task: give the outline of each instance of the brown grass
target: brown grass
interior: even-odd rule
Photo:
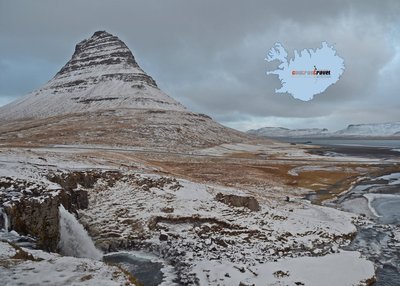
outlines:
[[[159,168],[163,173],[191,180],[202,183],[213,183],[233,187],[251,189],[255,187],[259,189],[267,189],[271,187],[278,186],[285,187],[289,190],[296,188],[306,189],[317,192],[328,192],[319,196],[321,202],[324,200],[330,199],[349,189],[353,183],[361,177],[372,175],[384,174],[400,170],[400,166],[394,165],[382,165],[370,164],[362,162],[351,162],[329,161],[329,157],[325,161],[301,160],[297,159],[275,160],[265,159],[263,160],[259,158],[259,153],[250,153],[242,152],[225,156],[208,158],[209,157],[189,157],[169,155],[163,155],[162,157],[149,155],[139,157],[150,165]],[[327,167],[338,167],[340,170],[307,170],[299,171],[298,176],[293,176],[288,173],[292,168],[310,165],[311,166],[320,165]],[[292,194],[283,192],[276,196],[283,196]]]

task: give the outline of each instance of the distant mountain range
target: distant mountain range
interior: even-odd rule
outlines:
[[[400,121],[397,122],[387,123],[357,124],[350,124],[347,128],[334,132],[330,132],[325,128],[321,129],[317,128],[295,129],[291,129],[280,127],[265,127],[258,129],[252,129],[246,132],[249,134],[265,137],[279,138],[280,137],[307,138],[330,137],[396,137],[400,137]]]

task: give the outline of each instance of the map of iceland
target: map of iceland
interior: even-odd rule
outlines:
[[[345,68],[343,59],[336,54],[336,50],[325,42],[322,42],[321,47],[316,49],[304,49],[299,53],[296,49],[294,52],[294,58],[288,59],[288,53],[280,43],[276,43],[269,51],[265,59],[266,61],[271,62],[277,60],[281,63],[276,70],[268,71],[266,75],[278,75],[282,86],[274,91],[277,93],[289,93],[295,98],[305,101],[311,100],[316,95],[324,92],[330,86],[338,81],[343,73]]]

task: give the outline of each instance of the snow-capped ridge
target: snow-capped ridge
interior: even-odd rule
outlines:
[[[321,129],[317,128],[291,129],[280,127],[265,127],[257,129],[252,129],[247,131],[248,134],[265,137],[288,137],[286,138],[294,137],[313,138],[324,137],[322,138],[336,137],[340,138],[345,137],[393,137],[400,136],[400,121],[396,122],[388,123],[353,124],[349,124],[347,128],[339,130],[335,132],[330,132],[325,128]]]
[[[346,128],[338,131],[333,134],[338,135],[361,136],[396,136],[400,135],[400,121],[395,122],[387,123],[381,123],[359,124],[351,124]]]
[[[290,129],[281,127],[262,127],[264,128],[256,129],[252,129],[246,132],[248,133],[248,134],[267,137],[291,137],[314,136],[321,136],[327,134],[328,134],[328,129],[324,128],[323,129],[315,128],[294,129]]]

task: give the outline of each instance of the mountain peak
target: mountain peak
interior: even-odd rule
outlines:
[[[93,35],[92,37],[99,36],[103,34],[109,35],[113,36],[111,34],[104,30],[98,30],[100,31],[96,31]]]
[[[10,120],[28,118],[39,118],[70,113],[91,112],[91,111],[123,109],[159,109],[184,111],[185,107],[161,91],[152,77],[146,74],[137,63],[132,53],[125,43],[117,37],[105,31],[97,31],[91,37],[80,42],[76,45],[74,53],[71,58],[49,82],[39,89],[18,100],[0,108],[0,119]]]
[[[123,41],[117,37],[105,31],[97,31],[88,39],[82,41],[76,45],[74,54],[69,62],[57,73],[56,78],[61,77],[70,76],[72,72],[76,77],[76,74],[84,75],[88,73],[88,70],[98,68],[97,73],[104,69],[104,74],[110,74],[109,70],[125,70],[123,71],[146,75],[148,84],[157,87],[155,81],[142,70],[137,63],[132,53]]]

